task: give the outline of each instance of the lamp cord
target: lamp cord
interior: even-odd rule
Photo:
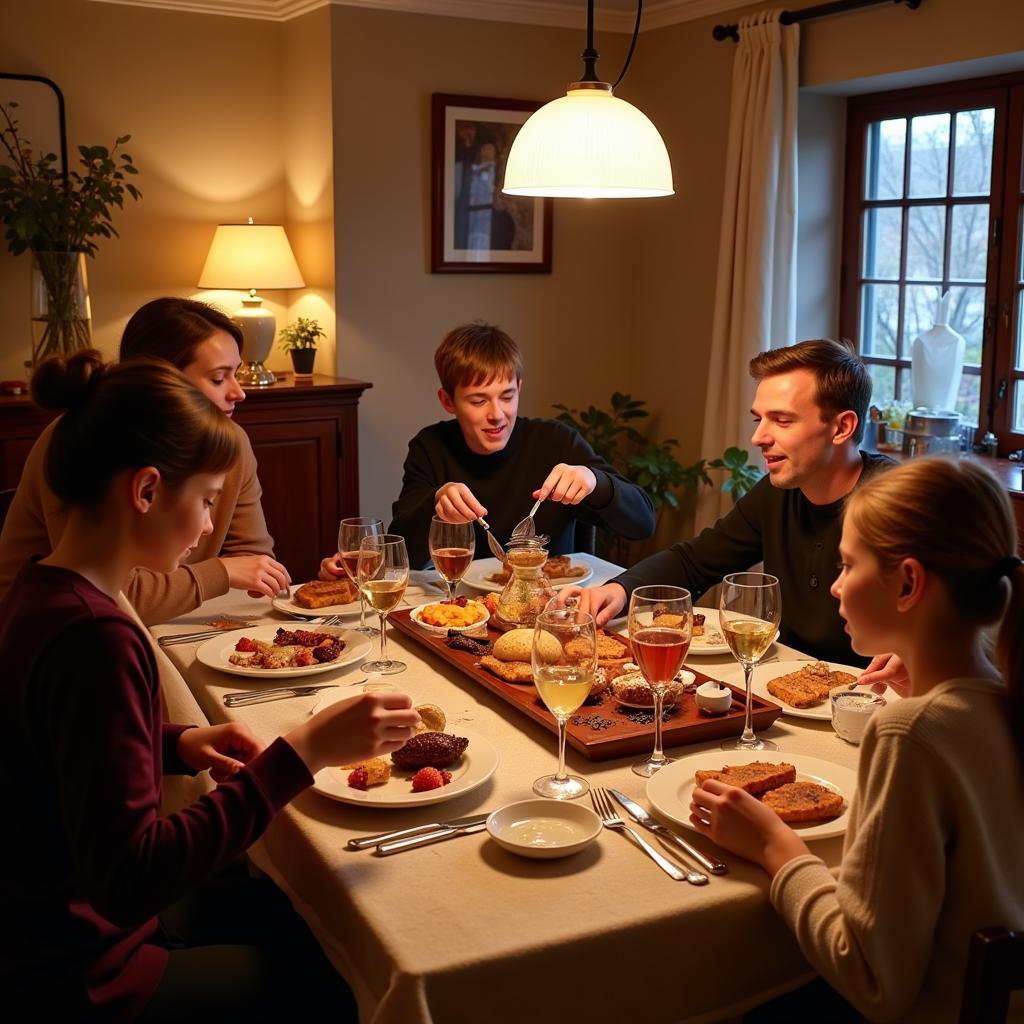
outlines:
[[[622,70],[620,74],[614,83],[612,88],[614,92],[626,74],[637,43],[638,35],[641,22],[642,4],[642,0],[637,0],[637,11],[633,34],[631,42]]]

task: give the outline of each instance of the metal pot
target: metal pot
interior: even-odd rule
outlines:
[[[956,411],[934,410],[920,408],[907,414],[902,449],[903,455],[912,456],[930,454],[949,454],[958,452],[960,447],[959,425],[960,417]]]

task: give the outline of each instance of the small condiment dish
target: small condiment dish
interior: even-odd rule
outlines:
[[[854,745],[859,745],[871,715],[880,708],[886,705],[886,700],[870,691],[855,691],[843,687],[832,692],[831,697],[831,713],[833,728],[840,738]]]
[[[492,812],[486,822],[487,831],[500,846],[511,852],[528,858],[549,859],[568,856],[581,851],[591,844],[601,832],[602,824],[594,811],[583,805],[554,799],[531,799],[507,805]]]
[[[712,714],[723,714],[729,711],[732,703],[732,692],[729,687],[714,681],[707,681],[696,688],[695,697],[698,708]]]

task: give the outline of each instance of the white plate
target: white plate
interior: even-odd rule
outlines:
[[[531,799],[507,805],[491,813],[486,822],[487,831],[498,844],[510,852],[532,859],[550,859],[570,856],[586,848],[599,836],[603,827],[599,818],[588,806],[567,801],[548,799]]]
[[[473,561],[462,582],[476,589],[500,593],[504,588],[505,584],[492,582],[485,577],[500,570],[502,564],[498,559],[491,557]],[[549,579],[553,589],[557,590],[567,586],[582,584],[593,576],[593,568],[578,560],[577,556],[570,555],[570,561],[576,565],[583,565],[586,571],[582,576],[570,578]]]
[[[279,628],[289,628],[281,625],[268,625],[234,631],[214,638],[201,645],[196,652],[197,659],[204,665],[230,674],[262,679],[267,681],[318,674],[333,671],[367,656],[372,647],[370,639],[352,630],[317,626],[307,627],[302,623],[295,623],[296,628],[308,628],[313,631],[331,633],[340,637],[346,645],[339,658],[331,662],[305,667],[274,669],[253,668],[231,664],[228,659],[235,652],[235,646],[241,637],[249,637],[268,643],[272,642]]]
[[[752,683],[752,692],[757,696],[778,704],[786,716],[831,722],[831,703],[827,697],[822,703],[806,708],[796,708],[768,692],[768,683],[772,680],[807,666],[810,662],[806,660],[794,660],[770,663],[762,666],[755,666]],[[742,688],[743,684],[742,670],[738,665],[717,673],[723,680],[733,683]],[[858,678],[864,670],[854,666],[828,662],[830,670],[849,673]],[[886,700],[900,700],[899,695],[889,687],[883,695]]]
[[[713,656],[725,654],[729,654],[730,650],[721,632],[719,610],[711,608],[699,608],[694,608],[694,612],[703,614],[705,618],[704,628],[706,633],[701,636],[692,638],[687,657],[696,656]],[[775,638],[776,641],[779,635],[777,631]]]
[[[417,606],[410,611],[410,617],[421,628],[435,635],[447,636],[449,629],[462,633],[477,631],[484,632],[490,616],[488,609],[481,602],[472,600],[468,601],[468,605],[476,606],[483,614],[483,618],[469,626],[439,626],[422,621],[422,612],[430,605],[439,603],[444,599],[440,598]]]
[[[326,606],[318,608],[309,608],[298,604],[291,598],[278,597],[272,600],[272,607],[279,611],[295,616],[309,618],[317,618],[326,616],[359,614],[360,606],[359,599],[351,602]],[[300,585],[292,585],[291,594],[293,595]]]
[[[452,782],[438,789],[417,793],[412,791],[411,780],[416,771],[395,771],[386,783],[370,787],[365,792],[347,785],[349,770],[336,767],[322,769],[315,777],[313,789],[320,794],[345,803],[382,807],[410,807],[446,801],[469,792],[486,782],[498,767],[498,751],[487,739],[458,726],[450,728],[451,734],[468,738],[470,742],[459,764],[446,770],[452,772]]]
[[[851,769],[814,757],[783,751],[726,751],[711,749],[682,757],[657,772],[647,783],[647,796],[656,811],[666,818],[693,831],[693,826],[689,819],[692,794],[695,787],[695,771],[700,770],[718,770],[725,766],[742,765],[757,761],[776,763],[785,762],[795,766],[797,781],[812,781],[828,787],[842,794],[846,803],[841,815],[829,821],[814,823],[796,823],[792,827],[803,840],[821,839],[841,835],[846,831],[851,803],[856,790],[856,773]]]

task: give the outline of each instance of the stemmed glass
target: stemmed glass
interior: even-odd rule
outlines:
[[[542,777],[534,782],[533,791],[543,797],[565,800],[580,797],[590,790],[589,784],[579,777],[567,775],[565,771],[565,743],[567,722],[588,697],[593,684],[597,667],[597,651],[596,628],[593,617],[573,606],[558,608],[551,606],[539,615],[535,622],[532,649],[532,664],[535,686],[544,703],[556,719],[558,726],[558,766],[556,774]]]
[[[387,655],[386,636],[386,616],[401,602],[408,584],[409,572],[409,560],[404,537],[388,534],[364,537],[359,546],[358,573],[360,591],[378,614],[380,621],[380,655],[378,660],[365,662],[360,666],[363,671],[380,674],[395,674],[405,671],[408,666],[403,662],[389,659]]]
[[[654,750],[647,760],[632,765],[633,772],[648,778],[675,759],[665,756],[662,746],[663,695],[682,665],[690,644],[692,632],[692,604],[690,592],[680,587],[660,585],[638,587],[632,592],[628,613],[628,629],[634,660],[653,692],[655,733]]]
[[[781,617],[781,593],[778,579],[771,575],[758,572],[743,572],[725,576],[721,585],[720,602],[720,626],[730,650],[743,667],[746,696],[746,709],[744,730],[739,739],[722,743],[722,749],[752,751],[778,748],[774,742],[757,738],[752,728],[752,678],[754,665],[761,659],[774,640]]]
[[[358,577],[358,568],[360,545],[363,538],[369,536],[376,536],[383,533],[383,524],[381,520],[371,517],[353,517],[342,519],[339,526],[338,541],[339,557],[351,582],[359,588],[360,622],[355,631],[368,636],[376,636],[379,630],[365,623],[365,601]]]
[[[454,599],[456,588],[472,563],[475,549],[474,523],[450,523],[434,515],[431,522],[428,544],[430,555],[436,569],[445,582],[448,590],[448,600]]]

